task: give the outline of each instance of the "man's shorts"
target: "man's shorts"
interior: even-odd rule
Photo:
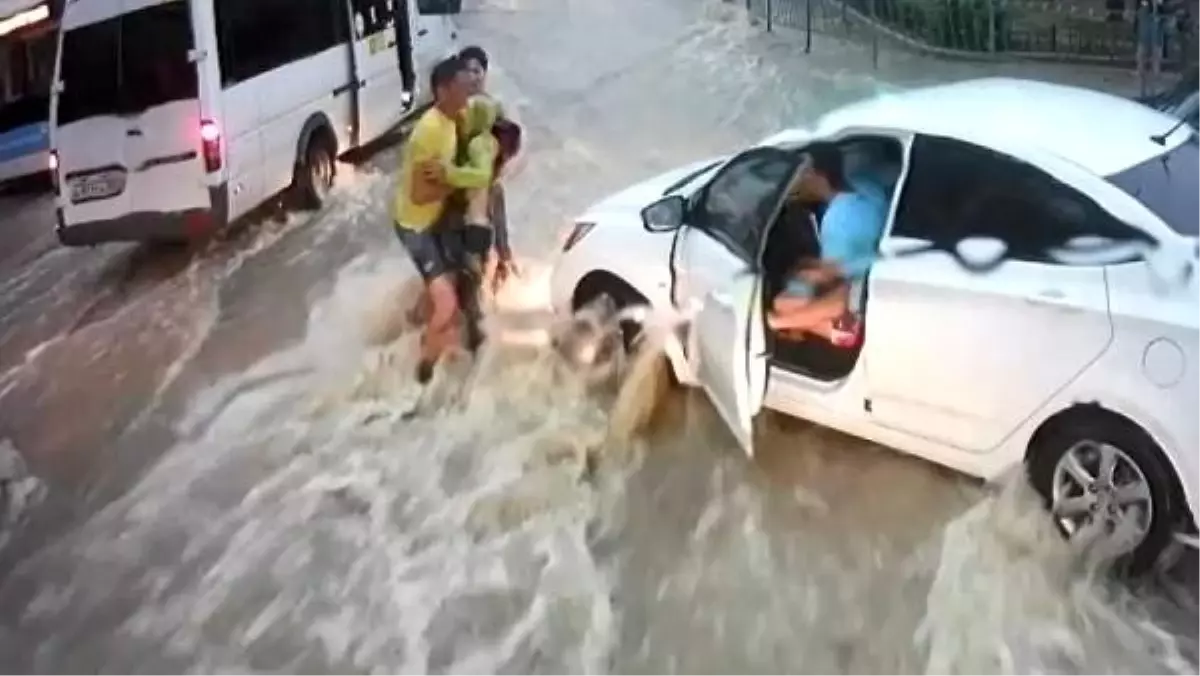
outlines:
[[[480,266],[492,244],[492,229],[475,226],[453,226],[443,223],[422,231],[418,231],[396,224],[395,229],[398,238],[404,246],[425,281],[429,281],[439,276]]]
[[[1166,30],[1166,23],[1161,16],[1139,16],[1137,22],[1137,47],[1140,52],[1151,52],[1156,49],[1160,49],[1164,41]]]
[[[415,266],[426,282],[455,270],[455,262],[461,259],[461,253],[454,250],[456,238],[445,237],[440,229],[434,228],[419,231],[396,224],[394,229],[398,238],[407,251]]]

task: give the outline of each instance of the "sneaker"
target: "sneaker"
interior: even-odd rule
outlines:
[[[486,337],[478,321],[469,321],[466,329],[465,344],[468,351],[473,355],[477,353],[479,349],[485,341]]]

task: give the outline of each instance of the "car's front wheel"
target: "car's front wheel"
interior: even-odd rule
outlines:
[[[1083,541],[1130,574],[1143,573],[1154,564],[1171,541],[1177,521],[1179,494],[1173,471],[1155,442],[1142,430],[1128,421],[1098,412],[1063,421],[1038,436],[1029,450],[1028,467],[1030,482],[1042,497],[1056,523],[1068,538]]]
[[[618,312],[634,306],[648,305],[646,298],[628,285],[614,276],[603,273],[594,273],[585,277],[578,286],[573,296],[572,308],[577,311],[607,296],[611,301],[614,308]],[[620,326],[623,346],[628,353],[633,351],[642,333],[643,327],[638,321],[631,319],[621,319]]]

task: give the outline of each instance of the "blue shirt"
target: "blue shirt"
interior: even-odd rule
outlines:
[[[895,185],[898,179],[899,168],[892,171],[886,171],[881,168],[874,167],[869,169],[865,169],[849,174],[846,179],[853,191],[885,203],[889,201],[891,191],[890,187]]]
[[[865,190],[864,192],[841,192],[830,201],[821,223],[820,243],[823,259],[837,263],[848,279],[864,277],[877,256],[878,245],[887,219],[887,202]]]

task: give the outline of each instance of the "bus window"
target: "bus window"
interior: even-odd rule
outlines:
[[[339,43],[339,26],[345,25],[345,6],[341,0],[257,0],[251,3],[244,0],[214,0],[218,31],[218,47],[223,84],[228,86],[247,80],[265,72],[317,54]]]
[[[122,93],[130,109],[140,111],[174,101],[192,99],[198,96],[197,68],[187,59],[193,43],[188,5],[182,0],[173,1],[145,8],[123,16],[121,29],[122,65]]]
[[[63,88],[58,100],[58,125],[65,125],[79,120],[102,115],[115,115],[121,112],[119,62],[120,16],[105,21],[83,26],[63,32],[60,77]]]
[[[355,35],[356,39],[375,34],[393,26],[395,22],[394,0],[350,0],[355,20]]]

